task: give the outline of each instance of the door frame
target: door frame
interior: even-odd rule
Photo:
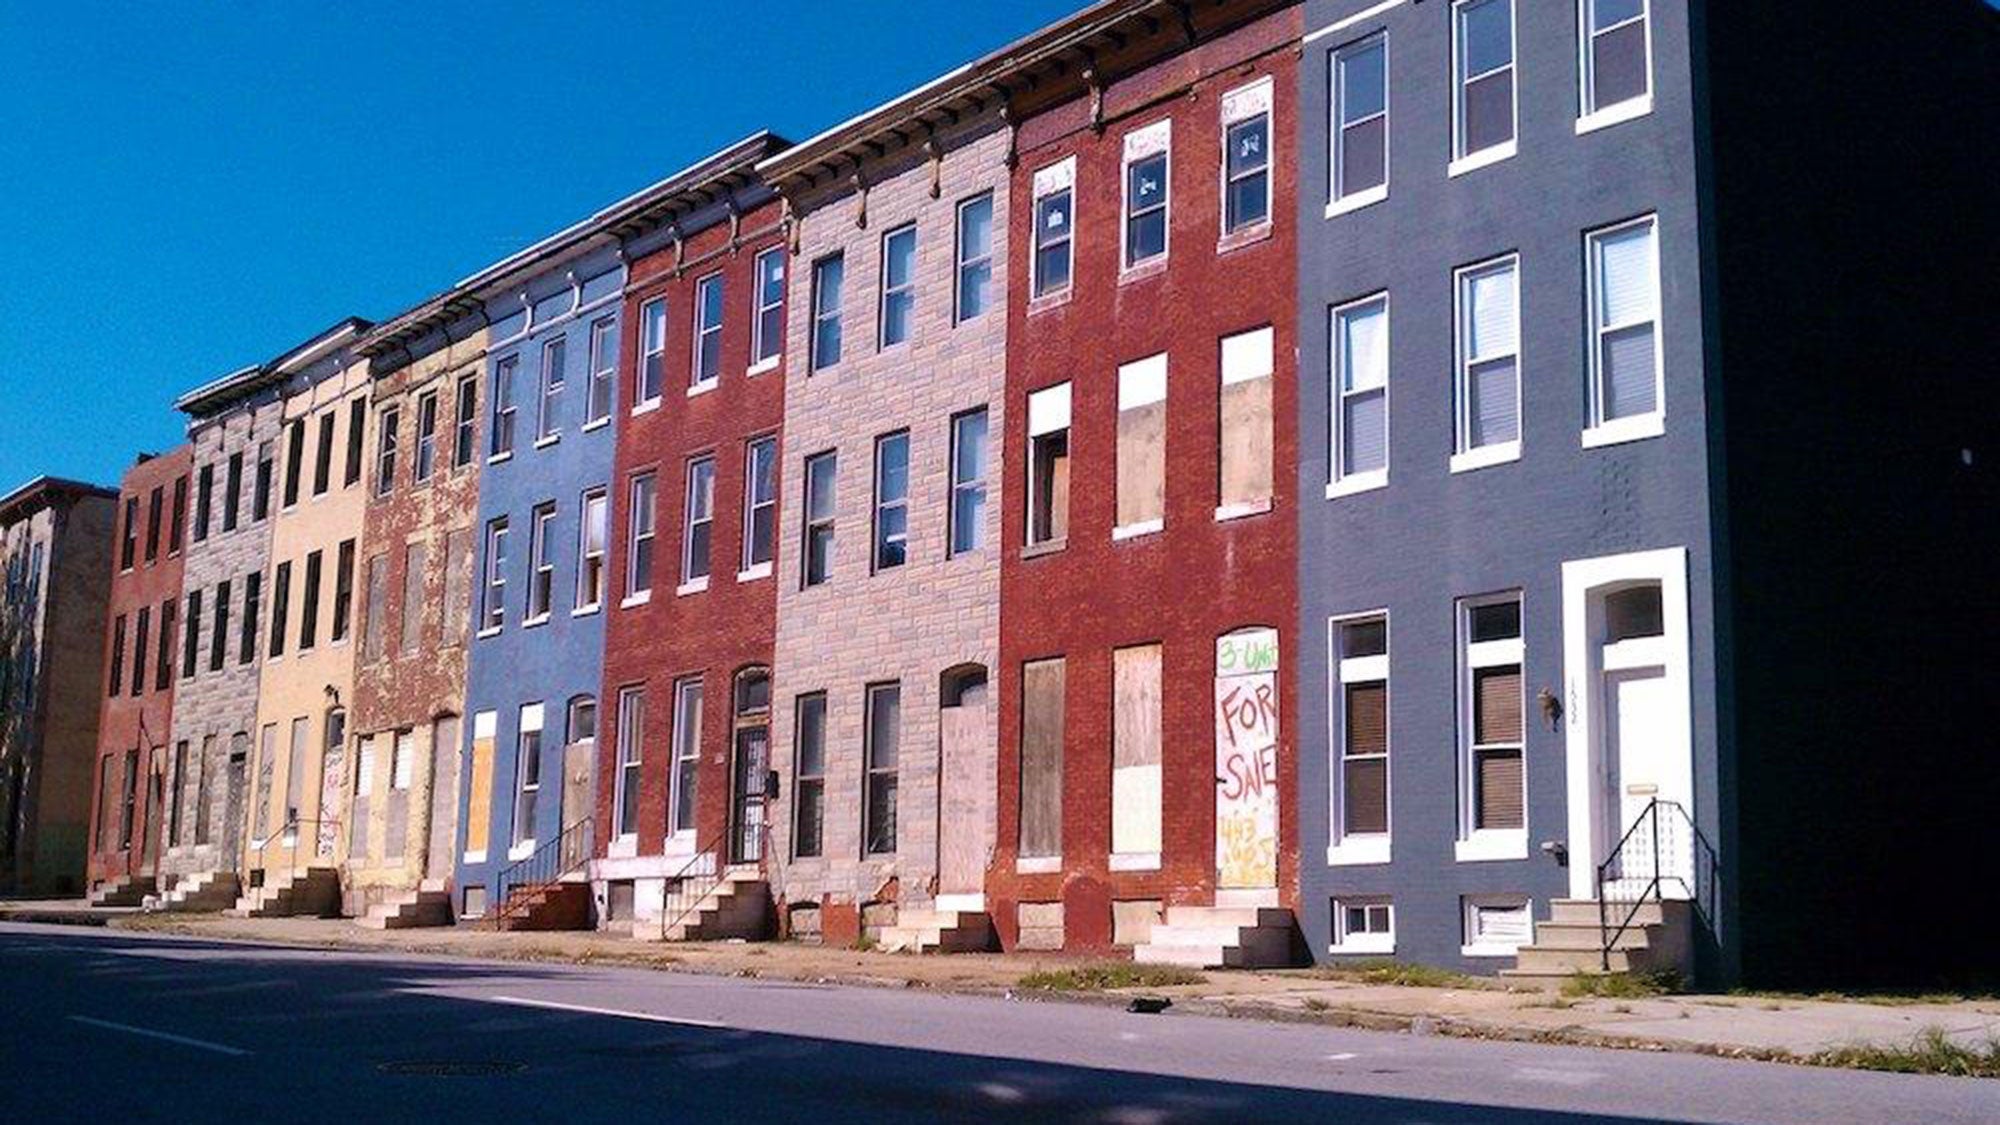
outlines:
[[[1595,873],[1607,846],[1606,811],[1609,795],[1603,792],[1602,737],[1608,715],[1603,693],[1601,644],[1604,595],[1642,581],[1660,584],[1663,633],[1659,643],[1669,698],[1681,701],[1668,709],[1669,763],[1678,747],[1679,767],[1668,766],[1672,779],[1662,790],[1685,795],[1689,815],[1694,816],[1687,553],[1683,546],[1564,562],[1562,568],[1567,829],[1570,897],[1587,900],[1596,896]]]

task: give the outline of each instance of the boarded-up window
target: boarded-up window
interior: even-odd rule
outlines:
[[[1031,393],[1028,400],[1028,516],[1027,541],[1029,545],[1063,541],[1067,536],[1069,481],[1069,431],[1071,416],[1071,384],[1065,383]]]
[[[1273,457],[1273,331],[1267,327],[1225,338],[1221,342],[1220,443],[1219,447],[1220,513],[1226,515],[1267,509],[1272,499]]]
[[[1157,855],[1161,849],[1161,648],[1157,644],[1120,649],[1114,652],[1114,720],[1112,802],[1112,852],[1125,855]]]
[[[1467,603],[1462,612],[1466,700],[1467,754],[1471,795],[1471,830],[1520,829],[1525,826],[1523,766],[1524,729],[1520,603],[1516,595]]]
[[[1026,857],[1051,857],[1061,853],[1063,742],[1065,685],[1065,661],[1061,658],[1026,663],[1023,669],[1022,705],[1020,830],[1019,855]]]
[[[1167,356],[1159,355],[1121,366],[1118,375],[1117,468],[1117,531],[1128,535],[1161,527],[1164,511]]]
[[[476,855],[483,858],[488,848],[491,828],[491,810],[497,712],[486,711],[475,714],[468,788],[466,847],[469,856]]]
[[[260,736],[254,808],[254,838],[260,842],[268,839],[270,826],[270,809],[277,748],[277,725],[273,723],[262,726]]]
[[[470,528],[453,530],[447,535],[445,586],[441,619],[443,644],[463,644],[470,623],[470,597],[471,563]]]
[[[387,610],[386,599],[387,570],[388,560],[386,555],[378,555],[368,560],[365,593],[365,619],[363,639],[364,656],[369,660],[382,657],[386,634],[385,615]]]
[[[402,599],[401,633],[399,647],[401,653],[406,656],[414,654],[420,646],[425,605],[424,582],[429,550],[422,543],[408,545],[405,555],[405,570]]]
[[[309,748],[310,719],[303,717],[292,719],[286,778],[284,826],[287,836],[296,833],[298,828],[296,821],[300,814],[305,791],[306,760]]]

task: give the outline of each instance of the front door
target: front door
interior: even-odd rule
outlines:
[[[593,813],[596,790],[593,782],[596,763],[595,737],[568,743],[564,751],[561,804],[561,828],[565,833]],[[566,836],[561,859],[565,869],[572,869],[589,857],[587,853],[592,844],[589,834],[573,833]]]
[[[1218,639],[1215,684],[1216,865],[1218,890],[1275,890],[1277,883],[1278,794],[1277,776],[1278,702],[1278,632],[1270,629],[1249,629]]]
[[[1620,853],[1620,879],[1650,880],[1656,869],[1652,848],[1657,827],[1646,815],[1650,803],[1660,796],[1665,754],[1664,720],[1670,700],[1663,666],[1648,666],[1605,669],[1601,697],[1606,703],[1605,745],[1602,757],[1605,778],[1600,793],[1606,805],[1604,824],[1613,837],[1606,841],[1605,853],[1624,839],[1626,844]]]
[[[731,776],[731,832],[730,862],[735,863],[752,863],[761,861],[765,819],[765,782],[768,769],[768,726],[757,725],[737,728]]]
[[[238,863],[242,854],[247,776],[247,736],[239,735],[232,740],[232,748],[228,758],[225,785],[225,813],[222,824],[223,838],[222,856],[226,857],[224,862],[232,866]]]

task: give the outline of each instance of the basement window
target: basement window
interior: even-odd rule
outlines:
[[[1350,896],[1332,899],[1333,934],[1330,952],[1338,954],[1392,954],[1395,946],[1393,904],[1387,896]]]
[[[1515,956],[1520,947],[1532,942],[1533,926],[1531,905],[1526,898],[1502,896],[1467,897],[1463,903],[1463,941],[1461,953],[1466,956]]]

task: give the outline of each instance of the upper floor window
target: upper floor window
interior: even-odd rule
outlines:
[[[1331,437],[1329,492],[1335,494],[1375,486],[1387,482],[1387,411],[1389,360],[1389,302],[1386,294],[1378,294],[1333,310],[1333,421]]]
[[[1581,0],[1581,98],[1579,131],[1646,113],[1650,108],[1650,46],[1648,0]]]
[[[505,617],[509,529],[507,517],[498,517],[488,524],[487,533],[484,590],[481,612],[481,631],[498,630],[504,625]]]
[[[1067,533],[1069,482],[1069,435],[1072,391],[1068,382],[1030,393],[1028,400],[1027,528],[1026,541],[1029,546],[1064,541]]]
[[[454,403],[455,417],[453,456],[453,468],[469,465],[474,456],[476,435],[477,389],[477,376],[465,376],[458,381]]]
[[[652,589],[656,510],[656,476],[649,472],[635,477],[631,480],[626,587],[626,601],[642,601],[649,597]]]
[[[752,440],[746,447],[743,551],[742,570],[746,576],[767,573],[775,555],[775,521],[777,506],[776,466],[779,440],[773,435]]]
[[[123,531],[120,555],[120,570],[131,571],[136,566],[139,537],[138,525],[139,519],[139,499],[135,496],[129,496],[124,499],[123,512]]]
[[[1275,340],[1273,328],[1264,327],[1222,338],[1220,342],[1219,402],[1220,432],[1218,463],[1219,487],[1215,519],[1226,519],[1270,510],[1273,500],[1275,450],[1274,409]]]
[[[1590,429],[1585,432],[1586,445],[1657,435],[1663,431],[1659,298],[1655,219],[1649,216],[1587,235],[1590,325],[1589,353],[1590,381]]]
[[[352,487],[360,481],[363,468],[365,418],[369,403],[366,397],[358,396],[349,401],[346,455],[343,477],[343,488]]]
[[[710,572],[714,509],[715,462],[713,457],[700,457],[688,464],[681,575],[683,589],[699,584],[705,587]]]
[[[1168,224],[1171,121],[1163,121],[1129,132],[1124,139],[1124,266],[1129,269],[1165,255],[1168,247]]]
[[[755,306],[753,322],[752,370],[761,370],[776,363],[782,353],[785,330],[783,305],[785,280],[784,251],[783,247],[773,247],[758,254],[754,262],[755,284]]]
[[[700,279],[696,284],[695,305],[697,317],[690,391],[712,387],[720,377],[724,304],[724,276],[719,272]]]
[[[1513,0],[1457,0],[1454,9],[1454,171],[1461,171],[1510,156],[1514,151],[1516,126]]]
[[[239,524],[239,514],[243,480],[244,454],[240,451],[230,454],[226,470],[222,524],[223,532],[234,531]],[[299,425],[299,435],[303,437],[303,421]]]
[[[603,601],[608,535],[608,495],[600,489],[585,494],[582,500],[581,513],[576,611],[580,613],[598,609]]]
[[[1075,158],[1071,158],[1035,172],[1033,183],[1034,207],[1032,296],[1038,298],[1068,290],[1071,283],[1074,215]]]
[[[983,314],[991,305],[994,221],[994,201],[990,192],[960,203],[957,210],[955,321],[960,323],[974,319]]]
[[[954,556],[979,549],[985,542],[988,459],[988,413],[984,407],[953,417],[951,424],[951,480],[949,553]]]
[[[1225,235],[1262,225],[1271,218],[1271,118],[1273,83],[1267,78],[1224,95],[1221,108],[1224,124],[1224,195],[1222,231]]]
[[[802,554],[802,585],[808,587],[824,583],[830,578],[835,538],[835,508],[836,454],[830,451],[807,458],[804,467],[804,542]]]
[[[286,439],[286,476],[283,498],[283,508],[290,509],[297,505],[300,497],[305,449],[305,423],[303,419],[294,419],[287,428]],[[233,503],[226,506],[224,531],[234,529],[234,517],[227,512],[234,507]]]
[[[378,496],[387,496],[394,489],[399,436],[400,411],[393,407],[382,412],[378,423],[380,428],[376,484],[375,491]]]
[[[1388,189],[1388,138],[1387,34],[1380,34],[1332,52],[1332,85],[1333,93],[1330,210],[1336,212],[1361,207],[1385,197]]]
[[[184,546],[186,512],[188,497],[188,479],[185,475],[175,478],[173,487],[168,550],[170,556],[181,552]]]
[[[555,571],[553,540],[556,511],[554,503],[545,503],[532,510],[530,529],[529,584],[524,625],[548,619],[551,613]],[[405,606],[406,616],[412,608]]]
[[[1459,270],[1457,276],[1457,359],[1454,391],[1457,440],[1451,466],[1456,472],[1519,457],[1519,377],[1518,258],[1511,256]]]
[[[557,436],[561,426],[561,403],[566,384],[566,339],[560,336],[545,342],[542,353],[541,388],[536,435],[538,443]]]
[[[810,363],[811,369],[817,371],[831,366],[840,361],[842,346],[841,303],[844,278],[844,258],[836,254],[814,263],[812,291],[813,314]]]
[[[657,403],[661,397],[664,381],[664,364],[667,329],[665,298],[655,298],[646,302],[641,309],[641,356],[639,364],[634,409]]]
[[[909,460],[909,436],[906,431],[877,438],[876,445],[873,567],[877,571],[900,567],[907,561]]]
[[[438,416],[438,395],[434,390],[420,396],[417,407],[416,438],[413,479],[419,483],[428,481],[434,473],[436,464],[436,447]]]
[[[590,376],[586,394],[586,427],[608,420],[611,410],[616,361],[616,322],[608,316],[593,323],[590,330],[589,349]]]
[[[252,505],[252,521],[261,521],[269,515],[274,483],[275,455],[272,442],[260,442],[255,473],[254,491]],[[355,400],[365,405],[365,400]]]
[[[320,415],[313,480],[312,494],[316,496],[323,495],[330,490],[332,462],[335,450],[337,412],[329,409]]]
[[[149,564],[158,561],[162,529],[162,518],[164,514],[164,488],[157,487],[152,489],[149,496],[145,548],[145,559]]]
[[[196,480],[193,538],[196,542],[205,541],[209,536],[214,486],[214,465],[208,464],[197,469]]]
[[[514,400],[514,386],[518,363],[518,355],[510,355],[497,360],[492,374],[490,390],[491,428],[488,456],[496,458],[511,455],[514,445],[516,407]]]
[[[882,245],[880,313],[880,346],[885,348],[905,341],[909,338],[914,320],[917,249],[917,232],[914,223],[884,234]]]
[[[1115,522],[1111,537],[1121,540],[1161,530],[1164,525],[1166,473],[1165,455],[1167,410],[1168,356],[1163,353],[1121,365],[1117,371],[1117,408],[1115,462]]]

